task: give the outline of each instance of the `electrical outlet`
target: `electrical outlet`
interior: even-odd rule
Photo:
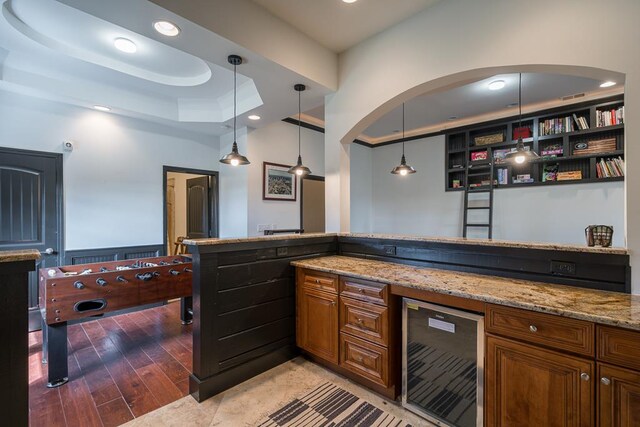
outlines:
[[[396,255],[396,246],[384,246],[384,251],[386,255]]]
[[[551,261],[551,273],[558,275],[576,275],[576,267],[575,263],[570,262],[556,261]]]
[[[272,229],[270,224],[258,224],[257,227],[257,232],[263,232],[266,230],[268,230]]]

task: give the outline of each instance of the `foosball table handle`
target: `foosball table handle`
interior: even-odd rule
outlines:
[[[189,273],[193,272],[192,271],[192,269],[188,268],[185,267],[184,270],[184,272]]]
[[[97,278],[95,283],[102,287],[107,285],[108,283],[105,279],[101,278]]]
[[[74,282],[74,287],[77,289],[84,289],[85,287],[85,286],[82,281],[78,281]]]
[[[182,274],[178,271],[174,269],[170,269],[172,270],[169,270],[169,273],[174,276],[176,276]]]
[[[160,273],[156,272],[149,272],[145,273],[139,273],[135,275],[136,278],[143,281],[148,281],[156,277],[160,276]]]
[[[128,281],[124,276],[120,275],[121,276],[117,276],[116,279],[119,282],[127,283]]]

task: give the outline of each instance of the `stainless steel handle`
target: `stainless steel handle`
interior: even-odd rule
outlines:
[[[55,251],[53,248],[49,247],[50,248],[46,248],[44,252],[46,252],[44,253],[48,255],[52,255],[56,252]]]
[[[590,375],[586,373],[582,372],[584,373],[581,373],[580,378],[584,381],[589,381],[590,379]]]
[[[610,385],[611,382],[609,378],[605,377],[602,377],[601,380],[600,380],[603,385],[608,385],[606,386]]]
[[[530,325],[529,327],[530,331],[534,333],[538,331],[537,327],[534,325]]]

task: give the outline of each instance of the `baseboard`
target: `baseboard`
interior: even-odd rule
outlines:
[[[189,388],[190,393],[196,401],[201,402],[219,393],[254,377],[294,358],[300,353],[294,345],[289,345],[272,352],[204,379],[201,379],[192,374],[190,375]]]

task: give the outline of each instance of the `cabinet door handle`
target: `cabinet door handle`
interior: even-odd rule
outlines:
[[[320,283],[320,280],[319,279],[315,279],[315,283],[318,284]]]
[[[538,331],[537,327],[534,325],[530,325],[529,328],[530,331],[534,333]]]
[[[333,300],[331,303],[332,306],[335,306],[336,304],[335,300],[334,302]]]
[[[601,383],[604,385],[610,385],[611,382],[609,378],[605,377],[602,377],[601,379]]]
[[[365,289],[364,288],[360,288],[357,290],[361,293],[365,293]]]
[[[590,375],[587,373],[583,373],[585,372],[581,373],[580,378],[584,381],[589,381],[590,379]]]

